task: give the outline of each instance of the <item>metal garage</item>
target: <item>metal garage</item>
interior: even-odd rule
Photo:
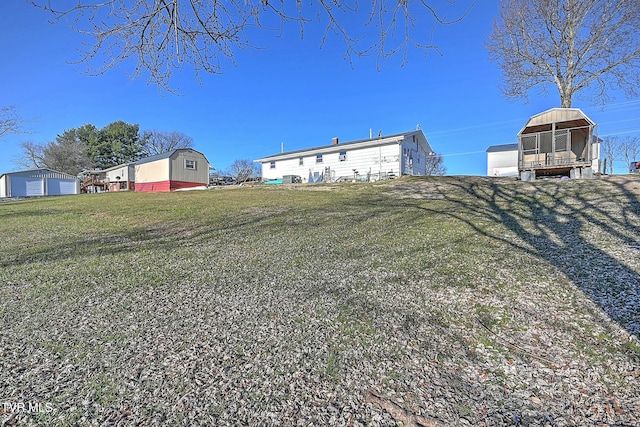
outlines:
[[[0,176],[0,197],[27,197],[53,195],[70,195],[79,193],[79,180],[74,176],[59,172],[46,169],[31,170],[7,173]]]

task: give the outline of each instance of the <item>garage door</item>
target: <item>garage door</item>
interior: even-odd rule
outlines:
[[[57,179],[51,178],[47,180],[48,188],[48,195],[61,195],[76,194],[76,181],[67,179]]]
[[[44,180],[41,178],[13,176],[11,178],[11,197],[38,196],[44,196]]]

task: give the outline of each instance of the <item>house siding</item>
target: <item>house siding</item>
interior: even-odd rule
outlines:
[[[426,165],[427,157],[432,155],[431,148],[421,134],[415,134],[409,136],[402,141],[399,152],[402,167],[401,174],[416,175],[425,175],[427,170]]]
[[[333,179],[354,177],[354,168],[360,175],[392,172],[399,175],[399,164],[398,143],[374,147],[351,149],[347,146],[342,147],[337,143],[335,151],[305,155],[300,155],[292,158],[275,161],[275,168],[271,168],[271,162],[262,162],[262,177],[267,180],[282,178],[283,175],[297,175],[302,177],[303,181],[307,180],[309,175],[316,173],[323,174],[328,167]],[[316,163],[316,154],[322,154],[323,158],[322,163]],[[340,155],[342,151],[346,152],[346,160],[340,161]],[[299,160],[302,156],[304,165],[299,166]]]
[[[7,175],[4,175],[0,176],[0,198],[8,197],[7,192],[7,182],[8,178]]]
[[[142,183],[153,183],[167,181],[170,179],[169,168],[169,163],[168,159],[157,160],[157,161],[140,164],[135,165],[135,176],[136,186]]]
[[[170,179],[173,181],[177,181],[193,183],[198,183],[198,185],[207,185],[209,178],[208,161],[200,153],[189,151],[177,151],[170,159]],[[187,160],[196,162],[196,170],[188,169],[185,167]]]
[[[266,180],[279,179],[287,175],[297,175],[302,177],[303,182],[307,182],[309,177],[315,175],[324,175],[328,170],[331,180],[347,179],[354,178],[355,170],[360,177],[376,179],[391,173],[398,176],[404,174],[424,175],[426,171],[426,157],[433,151],[421,131],[408,132],[410,133],[332,145],[271,156],[256,160],[262,164],[262,177]],[[317,163],[316,158],[318,154],[322,155],[322,163]],[[341,152],[346,152],[346,159],[341,161]],[[299,165],[301,157],[304,164]],[[403,148],[407,155],[403,157]],[[275,162],[275,168],[270,166]],[[409,158],[413,159],[410,165]]]
[[[108,183],[109,181],[109,191],[120,191],[133,190],[135,187],[135,165],[125,165],[127,164],[105,171],[105,178]],[[121,188],[121,183],[126,183],[126,188]]]
[[[109,182],[130,181],[134,181],[135,173],[135,167],[132,165],[123,165],[116,169],[110,170],[105,172],[106,178]]]
[[[487,176],[518,176],[518,150],[490,152],[487,155]]]
[[[143,159],[135,165],[135,192],[166,192],[178,189],[195,187],[208,185],[209,177],[209,162],[203,154],[191,149],[178,149],[171,153],[167,153],[162,156],[156,156],[151,158]],[[196,162],[196,166],[195,170],[186,168],[185,166],[188,159]]]

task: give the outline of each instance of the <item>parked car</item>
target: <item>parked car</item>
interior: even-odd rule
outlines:
[[[236,183],[234,179],[232,177],[228,176],[211,176],[210,179],[209,185],[216,186],[228,185],[232,185]]]

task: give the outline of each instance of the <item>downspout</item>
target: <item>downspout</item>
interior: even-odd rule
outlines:
[[[556,159],[555,155],[556,149],[556,124],[554,121],[552,124],[552,153],[551,151],[552,156],[551,163],[555,166]],[[567,132],[568,136],[569,136],[570,132]]]
[[[522,141],[522,137],[520,133],[518,136],[518,171],[519,173],[522,169],[523,165],[523,158]]]
[[[402,177],[404,173],[404,163],[402,155],[402,146],[403,140],[404,139],[396,141],[398,142],[398,156],[399,162],[398,160],[399,170],[399,177]]]

